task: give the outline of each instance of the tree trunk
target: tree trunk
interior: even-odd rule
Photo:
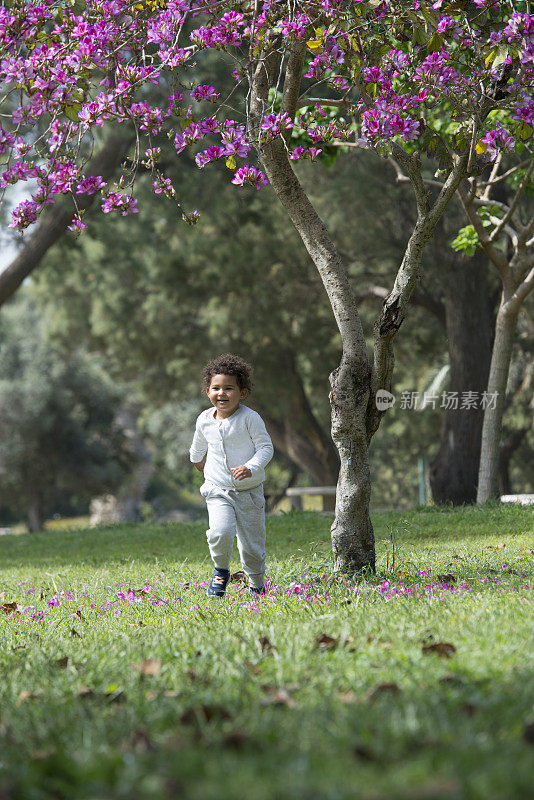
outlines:
[[[374,536],[369,514],[370,485],[367,438],[365,420],[371,385],[371,370],[364,333],[347,271],[325,226],[303,189],[289,161],[284,142],[279,138],[262,146],[260,157],[272,187],[301,238],[320,275],[331,304],[343,345],[343,354],[340,366],[331,376],[332,436],[340,454],[341,462],[336,501],[336,515],[331,531],[335,568],[348,573],[375,566]],[[250,117],[253,129],[258,130],[267,102],[272,80],[278,65],[278,55],[275,51],[257,63],[251,87]],[[305,43],[299,42],[292,47],[286,66],[281,110],[295,116],[306,49]]]
[[[335,518],[331,531],[335,569],[351,573],[366,568],[374,569],[375,561],[374,532],[369,513],[371,487],[366,419],[371,380],[371,367],[363,368],[361,362],[350,360],[344,356],[340,366],[330,377],[331,384],[332,436],[340,453],[341,463],[337,488]]]
[[[41,531],[44,527],[44,515],[41,497],[38,492],[32,492],[29,503],[28,512],[28,528],[30,533]]]
[[[509,308],[504,295],[497,317],[494,342],[487,390],[489,404],[485,411],[482,433],[482,441],[478,482],[477,503],[483,503],[498,496],[498,474],[500,439],[507,384],[518,312]]]
[[[447,266],[448,278],[444,288],[444,294],[450,371],[449,392],[457,392],[458,408],[446,408],[441,433],[440,449],[430,465],[430,482],[433,498],[436,503],[451,503],[455,505],[475,502],[476,498],[482,430],[484,412],[480,404],[480,399],[487,386],[491,354],[491,318],[488,300],[487,275],[487,260],[483,254],[477,254],[468,261],[456,255]],[[478,400],[476,409],[461,408],[462,392],[476,391]]]

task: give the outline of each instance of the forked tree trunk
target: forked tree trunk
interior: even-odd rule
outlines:
[[[370,483],[365,419],[371,386],[371,369],[364,334],[348,274],[323,222],[308,198],[290,164],[284,143],[278,138],[264,145],[261,151],[261,160],[273,189],[299,234],[321,277],[330,301],[343,344],[341,367],[332,374],[332,436],[340,454],[341,462],[336,500],[336,514],[331,533],[336,570],[351,572],[375,566],[374,541],[369,513]],[[278,54],[274,52],[257,64],[252,83],[251,121],[258,131],[278,61]],[[303,42],[293,47],[286,66],[282,106],[294,119],[306,49]]]
[[[518,313],[515,309],[511,310],[503,297],[496,321],[495,336],[487,390],[489,403],[484,415],[477,498],[477,503],[483,503],[498,496],[499,449],[506,390]],[[495,396],[495,403],[490,401]]]
[[[458,160],[433,206],[429,209],[429,195],[422,181],[420,160],[397,148],[411,178],[418,206],[418,220],[411,236],[391,294],[386,300],[376,327],[374,369],[371,365],[355,297],[346,268],[325,226],[303,189],[289,161],[285,143],[279,137],[261,146],[260,157],[271,185],[300,236],[319,273],[328,296],[341,337],[343,352],[340,367],[331,374],[332,437],[339,451],[341,463],[337,488],[335,520],[331,530],[335,569],[349,573],[365,569],[375,569],[375,555],[373,530],[369,514],[370,491],[369,444],[382,415],[374,403],[375,392],[380,389],[389,389],[393,364],[392,340],[401,325],[410,296],[415,287],[423,250],[446,206],[451,199],[464,173],[467,156]],[[257,62],[251,84],[250,117],[252,134],[261,139],[260,124],[266,109],[274,76],[280,65],[278,52],[274,49]],[[286,64],[281,110],[295,118],[306,51],[305,42],[297,42],[292,47]]]

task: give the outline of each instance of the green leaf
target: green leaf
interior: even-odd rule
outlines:
[[[490,65],[491,65],[497,54],[497,48],[492,48],[489,53],[486,57],[484,61],[484,64],[487,69]]]
[[[473,256],[479,243],[479,238],[473,225],[469,225],[460,229],[456,238],[451,243],[451,248],[465,256]]]
[[[526,141],[531,138],[534,132],[534,127],[530,124],[525,122],[521,122],[517,128],[517,133],[522,141]]]
[[[79,112],[82,107],[82,103],[74,103],[71,105],[65,107],[65,114],[68,118],[74,122],[79,122]]]
[[[498,51],[496,57],[493,62],[493,67],[496,68],[504,63],[507,59],[509,55],[508,47],[503,45],[498,46]]]
[[[438,50],[443,46],[444,42],[443,38],[438,34],[434,33],[428,43],[427,48],[428,52],[434,52]]]

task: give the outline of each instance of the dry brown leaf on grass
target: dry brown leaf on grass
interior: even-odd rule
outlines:
[[[41,696],[42,692],[35,692],[27,690],[22,690],[19,694],[17,701],[17,705],[20,705],[27,700],[32,700],[37,698]]]
[[[269,691],[261,701],[261,705],[267,706],[268,705],[284,706],[291,709],[296,708],[297,704],[286,689],[279,687],[270,687]]]
[[[70,636],[74,638],[81,638],[80,634],[77,632],[75,628],[72,628],[70,632]]]
[[[69,658],[67,655],[53,661],[53,665],[60,669],[64,669],[68,666],[69,662]]]
[[[438,642],[422,646],[422,651],[424,655],[429,655],[433,654],[437,655],[441,657],[445,657],[450,658],[456,651],[456,647],[452,643],[442,642]]]
[[[262,667],[249,661],[245,659],[243,662],[243,666],[250,672],[255,675],[261,675],[263,671]]]
[[[453,574],[440,574],[436,576],[438,580],[444,583],[451,584],[451,583],[455,583],[457,579],[456,578]]]
[[[505,549],[506,547],[506,543],[499,543],[495,545],[487,545],[486,549]]]
[[[10,614],[15,612],[20,613],[22,609],[21,605],[16,601],[12,601],[10,602],[4,602],[1,607],[2,612],[6,614]]]
[[[385,682],[378,685],[368,692],[366,699],[370,702],[372,702],[379,698],[380,696],[388,694],[399,694],[401,690],[398,685],[394,682]]]
[[[141,675],[148,676],[153,676],[157,674],[161,668],[162,662],[158,659],[146,659],[140,662],[132,664],[134,670],[138,671]]]
[[[260,644],[262,653],[270,653],[277,648],[270,642],[269,638],[265,636],[261,636],[258,640],[259,644]]]
[[[339,637],[332,637],[327,634],[323,632],[323,633],[317,635],[314,640],[314,647],[319,650],[328,651],[336,649],[339,643]]]

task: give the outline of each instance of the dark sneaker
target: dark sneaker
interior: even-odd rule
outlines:
[[[249,588],[251,593],[253,593],[259,595],[265,595],[266,591],[265,586],[259,587],[254,587],[250,586]]]
[[[207,596],[224,597],[227,585],[230,578],[230,571],[225,569],[215,568],[213,576],[207,590]]]

